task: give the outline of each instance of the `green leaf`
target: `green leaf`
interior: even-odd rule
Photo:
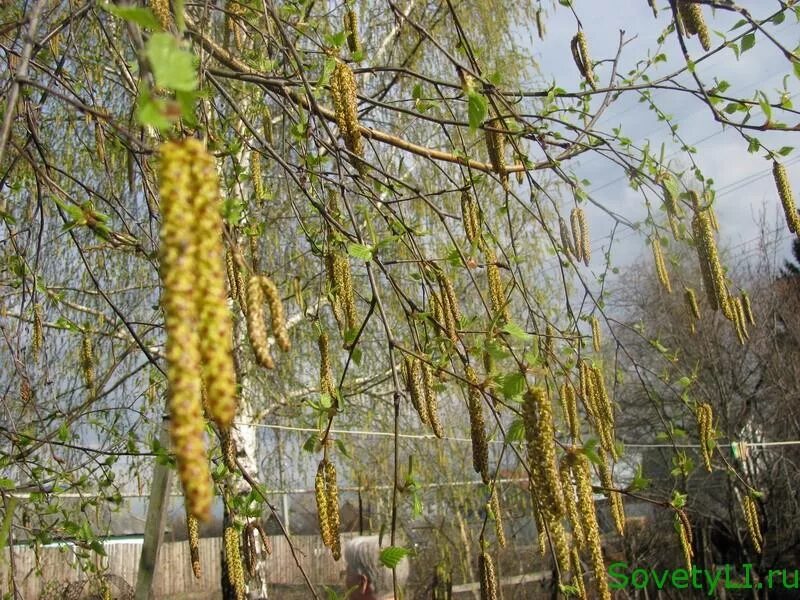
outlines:
[[[348,243],[347,248],[348,254],[354,258],[367,262],[371,261],[373,257],[373,251],[371,247],[365,245],[354,243]]]
[[[145,54],[149,62],[157,85],[175,91],[195,91],[198,86],[197,72],[194,54],[180,47],[179,41],[172,35],[167,33],[156,33],[150,37],[146,45]]]
[[[510,335],[514,338],[523,341],[529,341],[534,337],[528,333],[518,325],[512,322],[510,322],[503,327],[502,331]]]
[[[93,540],[90,544],[90,548],[97,554],[101,556],[108,556],[103,545],[99,540]]]
[[[360,367],[362,363],[363,351],[357,347],[352,350],[351,354],[353,363]]]
[[[335,443],[340,453],[348,458],[352,458],[345,445],[343,441],[342,440],[337,438],[335,441]]]
[[[139,25],[146,28],[156,31],[162,31],[160,23],[153,13],[150,8],[139,7],[128,5],[115,5],[110,3],[101,5],[102,9],[111,14],[122,19]]]
[[[165,114],[166,104],[163,100],[152,98],[148,92],[143,90],[137,101],[136,117],[139,124],[146,126],[150,126],[160,131],[168,129],[172,126],[172,122]]]
[[[311,434],[307,439],[302,446],[302,450],[311,453],[315,453],[318,443],[319,445],[319,440],[316,434]]]
[[[678,508],[682,508],[686,506],[686,502],[688,497],[687,494],[683,494],[677,491],[673,491],[673,496],[670,503],[673,507]]]
[[[468,117],[470,129],[471,131],[475,131],[482,124],[486,117],[488,112],[488,104],[486,98],[480,93],[474,90],[469,90],[468,95]]]
[[[599,465],[603,463],[596,449],[598,445],[598,440],[594,438],[589,438],[585,443],[581,451],[592,463]]]
[[[782,156],[786,156],[792,152],[794,148],[789,146],[784,146],[777,151],[778,154]]]
[[[525,391],[526,385],[526,380],[524,375],[518,371],[501,377],[502,385],[502,392],[507,399],[511,399],[520,396]]]
[[[522,441],[525,436],[525,431],[524,424],[522,419],[515,419],[508,428],[507,432],[506,441],[511,442]]]
[[[756,42],[755,33],[749,33],[744,35],[742,39],[741,46],[741,52],[743,53],[753,48]]]
[[[402,547],[389,546],[380,551],[379,561],[386,567],[391,569],[396,568],[400,561],[409,554],[409,550]]]

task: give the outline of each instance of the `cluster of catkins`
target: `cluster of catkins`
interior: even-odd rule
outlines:
[[[315,494],[321,535],[324,545],[331,549],[332,555],[335,560],[339,560],[341,556],[340,527],[340,517],[336,469],[333,462],[324,457],[319,464],[315,480]]]
[[[160,189],[162,222],[160,267],[163,286],[162,302],[165,318],[168,391],[172,441],[189,513],[200,520],[209,519],[213,492],[204,438],[203,391],[208,414],[222,430],[228,430],[236,410],[236,384],[232,353],[232,322],[228,308],[225,287],[219,188],[215,162],[198,139],[164,143],[161,148]]]

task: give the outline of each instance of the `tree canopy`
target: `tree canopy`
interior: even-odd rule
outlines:
[[[437,510],[461,503],[483,511],[483,526],[443,552],[452,565],[467,557],[464,579],[480,578],[483,597],[496,597],[493,560],[503,539],[502,515],[517,497],[543,552],[551,555],[561,595],[609,598],[600,505],[607,506],[619,536],[626,533],[625,503],[644,502],[667,514],[689,565],[697,556],[691,474],[707,469],[729,479],[730,497],[743,512],[719,511],[718,520],[746,518],[750,539],[739,543],[759,553],[772,542],[759,528],[777,471],[728,460],[733,443],[796,440],[798,431],[763,423],[745,395],[694,393],[696,384],[752,374],[757,387],[796,397],[796,381],[767,357],[769,348],[793,349],[793,321],[755,333],[778,313],[755,305],[755,299],[789,293],[798,269],[788,262],[779,288],[777,262],[758,279],[727,263],[719,198],[735,188],[715,184],[726,172],[702,151],[693,131],[723,136],[752,176],[774,178],[769,203],[783,214],[780,237],[800,230],[791,187],[800,56],[796,38],[800,7],[782,0],[556,1],[412,0],[145,2],[18,0],[0,6],[0,50],[7,68],[0,76],[0,383],[2,390],[0,488],[14,540],[79,539],[97,551],[99,531],[78,513],[90,506],[111,511],[136,490],[143,494],[155,463],[174,464],[186,496],[187,519],[209,519],[224,504],[228,566],[257,516],[275,512],[270,492],[291,486],[315,488],[322,541],[339,558],[339,487],[377,494],[374,528],[386,530],[389,567],[407,555],[400,532],[406,517],[436,520]],[[675,468],[649,489],[639,441],[665,444]],[[634,255],[646,253],[651,267],[636,270],[656,283],[635,311],[626,306],[647,285],[616,283]],[[160,438],[163,414],[169,416],[170,444]],[[793,491],[778,485],[783,504]],[[14,511],[9,498],[27,498]],[[693,449],[682,447],[690,428]]]

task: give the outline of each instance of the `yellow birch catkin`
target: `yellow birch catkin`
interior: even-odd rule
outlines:
[[[238,286],[239,278],[237,277],[238,271],[233,258],[232,252],[228,250],[225,255],[227,276],[229,285],[229,297],[234,300],[238,301],[240,292]]]
[[[784,165],[774,160],[773,165],[773,175],[779,195],[784,211],[787,224],[789,231],[800,235],[800,219],[786,169]]]
[[[265,192],[261,166],[261,155],[258,151],[252,150],[250,153],[250,172],[253,191],[256,202],[262,202],[265,198]]]
[[[236,459],[237,455],[236,443],[231,429],[230,428],[221,432],[221,450],[223,461],[227,469],[232,473],[237,471]]]
[[[562,410],[569,429],[572,440],[577,441],[580,437],[580,423],[578,417],[576,396],[574,387],[570,381],[566,380],[560,387],[560,398],[562,405]]]
[[[578,549],[584,549],[587,543],[581,519],[578,510],[577,500],[575,494],[575,487],[572,481],[572,472],[568,461],[566,457],[559,463],[559,474],[564,495],[564,501],[567,512],[567,516],[574,536],[575,544]]]
[[[700,320],[700,312],[698,303],[694,289],[685,286],[684,299],[686,304],[690,311],[691,316],[696,320]]]
[[[205,426],[201,395],[201,363],[199,331],[196,325],[197,315],[196,261],[197,243],[194,228],[186,225],[187,216],[194,214],[194,197],[197,182],[193,181],[192,164],[197,158],[197,139],[183,142],[168,142],[161,146],[160,189],[162,224],[160,234],[160,268],[163,287],[162,300],[165,321],[166,341],[165,348],[171,437],[177,461],[177,468],[184,491],[188,512],[203,522],[209,518],[213,491],[204,438]]]
[[[621,494],[614,489],[612,474],[612,470],[608,462],[608,458],[604,449],[600,448],[598,453],[601,460],[598,466],[601,484],[606,491],[604,493],[609,500],[612,517],[616,529],[620,536],[624,536],[625,518]]]
[[[660,241],[658,237],[652,237],[651,244],[657,276],[661,284],[668,293],[671,293],[671,285],[668,272],[665,264]]]
[[[467,396],[467,404],[470,422],[474,470],[481,475],[483,482],[488,484],[489,480],[488,463],[488,445],[486,436],[483,409],[483,399],[476,373],[472,367],[468,365],[465,368],[466,379],[468,383]]]
[[[532,483],[535,486],[540,508],[546,517],[561,518],[565,513],[564,499],[557,467],[555,451],[555,433],[550,399],[545,388],[537,386],[525,393],[522,409],[522,415],[525,432]]]
[[[592,316],[591,321],[593,348],[595,352],[600,352],[601,348],[601,334],[599,321],[596,316]]]
[[[43,343],[43,312],[41,304],[35,303],[33,311],[33,324],[32,345],[33,361],[37,362]]]
[[[358,29],[358,15],[349,5],[344,14],[343,20],[344,30],[347,36],[347,42],[350,53],[357,54],[363,51]]]
[[[578,550],[577,548],[573,548],[571,554],[571,559],[572,569],[574,574],[573,581],[577,590],[577,598],[580,600],[588,600],[585,585],[583,578],[583,572]]]
[[[479,570],[480,582],[481,600],[497,600],[498,595],[496,574],[491,556],[484,550],[479,557]]]
[[[321,537],[324,545],[329,548],[333,547],[335,539],[333,534],[332,521],[328,504],[328,493],[326,483],[324,460],[319,463],[315,479],[315,497],[317,508]]]
[[[445,435],[443,429],[438,412],[438,402],[434,385],[434,379],[432,370],[427,362],[421,360],[421,368],[423,388],[423,403],[426,408],[427,412],[428,421],[436,437],[441,438]]]
[[[196,518],[187,512],[187,523],[188,537],[190,552],[190,557],[193,573],[196,579],[201,579],[202,575],[199,553],[199,524]]]
[[[240,535],[238,531],[235,527],[230,526],[225,528],[224,533],[224,545],[227,567],[228,580],[235,593],[237,600],[244,600],[246,591],[241,553]]]
[[[574,243],[576,248],[576,256],[588,267],[591,257],[591,249],[590,245],[588,225],[585,214],[582,208],[576,206],[571,213],[571,223]]]
[[[753,326],[756,324],[753,313],[750,299],[748,294],[744,290],[741,293],[741,301],[743,309],[746,319],[749,324]]]
[[[705,466],[708,472],[712,472],[712,466],[711,445],[713,442],[713,413],[711,405],[707,403],[701,403],[697,409],[697,418],[700,444],[701,448],[701,452]]]
[[[730,311],[728,304],[728,296],[724,273],[718,254],[711,224],[706,210],[697,209],[692,222],[693,233],[707,297],[713,311],[721,309],[726,318]]]
[[[599,367],[589,367],[589,373],[591,380],[591,403],[594,408],[595,414],[599,423],[598,432],[601,438],[601,445],[615,460],[617,457],[617,451],[615,442],[614,427],[615,422],[614,417],[613,406],[606,389],[603,373]]]
[[[210,417],[224,430],[231,426],[237,407],[236,379],[233,361],[233,326],[225,286],[225,264],[224,259],[222,206],[216,160],[198,140],[187,140],[186,146],[191,149],[191,176],[195,219],[192,227],[196,241],[195,282],[195,295],[198,306],[199,327],[203,382],[205,386],[207,405]]]
[[[291,349],[291,344],[285,324],[283,304],[280,295],[276,286],[270,278],[265,276],[260,276],[259,281],[267,301],[270,311],[272,331],[278,345],[282,351],[287,352]]]
[[[686,34],[690,37],[697,34],[704,50],[710,50],[711,44],[710,34],[701,9],[699,4],[685,0],[678,0],[678,5],[679,15],[684,27]]]
[[[350,263],[346,255],[339,253],[335,253],[333,263],[334,280],[336,283],[337,294],[340,300],[347,331],[352,331],[356,328],[357,316],[355,305],[355,293],[352,280],[352,273]]]
[[[164,31],[169,31],[173,22],[170,10],[169,0],[149,0],[149,6]]]
[[[326,332],[322,331],[319,336],[318,341],[318,346],[320,353],[320,392],[329,396],[334,405],[337,403],[336,398],[336,387],[334,382],[330,360],[328,337]]]
[[[501,178],[506,184],[508,175],[506,170],[505,153],[505,135],[496,129],[505,129],[505,124],[502,119],[497,117],[488,120],[486,124],[487,127],[485,137],[486,144],[489,157],[493,169]]]
[[[730,296],[728,302],[734,314],[734,319],[733,319],[739,343],[743,345],[749,337],[749,333],[747,329],[747,318],[740,297],[736,297]]]
[[[480,218],[480,213],[475,200],[469,189],[465,188],[461,194],[461,200],[462,220],[466,238],[471,244],[476,242],[479,238],[481,229]]]
[[[425,402],[425,398],[421,373],[420,361],[414,357],[406,356],[404,359],[404,373],[406,384],[406,388],[414,408],[418,414],[423,424],[429,424],[429,418]]]
[[[571,248],[577,261],[583,261],[582,248],[582,244],[581,221],[579,217],[580,209],[576,208],[573,208],[570,214],[570,224],[572,236],[572,244]]]
[[[758,511],[755,501],[750,493],[747,493],[742,495],[742,506],[749,535],[752,545],[758,554],[762,553],[763,538],[760,529]]]
[[[573,57],[576,65],[581,74],[593,89],[596,85],[591,58],[589,57],[588,44],[583,30],[579,30],[577,34],[572,38],[571,46]]]
[[[578,511],[582,519],[582,526],[585,534],[591,569],[596,575],[595,579],[600,599],[605,600],[611,600],[607,579],[604,575],[606,571],[603,558],[600,534],[595,507],[591,482],[591,475],[588,457],[581,453],[569,453],[570,464],[576,484],[578,503]]]
[[[274,369],[274,361],[270,353],[265,320],[264,301],[264,295],[259,276],[253,274],[247,282],[247,326],[250,343],[258,363],[268,369]]]
[[[501,548],[506,547],[506,538],[503,523],[498,490],[498,486],[497,482],[494,482],[491,487],[490,499],[488,505],[488,511],[495,523],[496,534],[498,543]]]
[[[91,341],[88,335],[84,335],[82,338],[81,351],[81,367],[86,388],[93,394],[95,386],[95,373],[94,369],[95,359]]]
[[[692,568],[693,551],[692,546],[692,530],[690,522],[685,512],[680,509],[676,509],[675,514],[675,525],[679,535],[679,539],[686,567],[690,571]]]
[[[330,522],[331,532],[331,544],[330,546],[334,560],[338,561],[341,556],[340,527],[340,514],[338,494],[338,487],[336,471],[334,463],[331,460],[323,459],[324,469],[327,511]]]
[[[506,323],[509,319],[508,307],[503,287],[502,280],[494,252],[488,247],[484,251],[486,258],[486,269],[491,303],[494,317]]]
[[[365,163],[360,159],[364,154],[362,137],[358,119],[357,87],[353,73],[349,66],[343,62],[337,61],[330,82],[336,121],[345,143],[346,148],[357,157],[355,164],[361,173],[365,167]]]
[[[562,249],[567,259],[574,255],[579,261],[580,259],[576,253],[576,247],[574,243],[569,229],[565,220],[559,216],[559,233],[561,241]]]

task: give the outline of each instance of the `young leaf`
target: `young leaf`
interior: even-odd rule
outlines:
[[[390,546],[382,549],[379,558],[380,562],[386,567],[391,569],[396,568],[400,561],[410,553],[407,548]]]

